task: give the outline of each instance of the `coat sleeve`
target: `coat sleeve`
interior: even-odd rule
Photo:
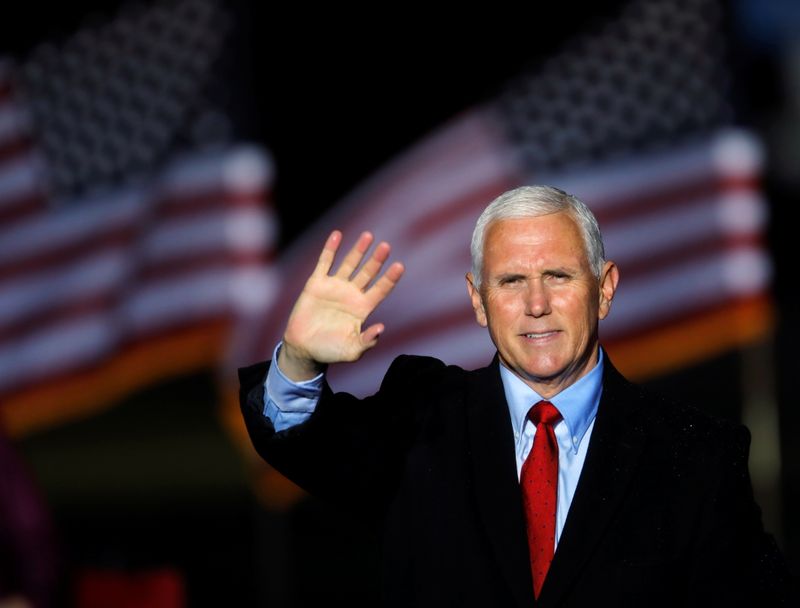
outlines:
[[[724,605],[729,606],[795,606],[797,601],[795,585],[786,563],[772,536],[765,532],[761,518],[761,513],[754,498],[748,467],[750,436],[745,426],[730,428],[731,433],[723,443],[719,458],[714,469],[718,473],[709,477],[710,492],[704,508],[703,524],[698,529],[696,549],[691,569],[689,598],[692,606]]]
[[[240,406],[251,441],[261,457],[288,478],[313,495],[369,508],[377,501],[385,501],[391,492],[394,482],[401,473],[404,455],[413,435],[429,391],[426,387],[437,386],[437,376],[446,368],[442,362],[428,357],[399,356],[390,366],[377,393],[362,400],[345,392],[334,393],[326,382],[314,414],[305,422],[280,432],[275,431],[270,421],[264,416],[263,383],[271,362],[261,363],[239,370],[240,388]]]

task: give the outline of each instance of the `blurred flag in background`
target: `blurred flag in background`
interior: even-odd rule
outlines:
[[[623,278],[609,319],[601,324],[601,337],[617,366],[638,380],[687,365],[757,339],[770,329],[773,312],[768,293],[772,265],[762,242],[767,219],[759,182],[762,163],[760,143],[748,132],[733,128],[721,3],[716,0],[651,0],[626,3],[616,16],[576,34],[561,50],[512,82],[496,98],[462,113],[377,172],[304,234],[278,262],[281,290],[260,331],[249,333],[242,362],[267,358],[281,334],[288,314],[330,229],[341,228],[350,243],[366,228],[393,244],[393,256],[406,264],[406,276],[374,316],[388,327],[378,346],[355,365],[330,370],[334,387],[364,395],[376,389],[392,358],[401,353],[430,354],[471,369],[489,363],[494,349],[485,330],[476,325],[466,293],[464,275],[470,267],[469,243],[474,222],[486,203],[505,190],[522,184],[541,183],[558,186],[582,198],[597,214],[606,240],[608,257],[618,262]]]
[[[63,41],[42,43],[23,62],[0,61],[0,415],[13,434],[94,410],[152,381],[205,368],[225,372],[230,428],[243,432],[235,400],[235,368],[269,356],[329,230],[341,228],[350,242],[365,228],[393,244],[394,257],[406,263],[406,277],[375,315],[388,326],[378,346],[357,365],[332,369],[333,386],[363,395],[375,389],[393,357],[401,353],[429,354],[468,368],[486,365],[494,350],[486,332],[475,323],[464,284],[472,226],[486,203],[503,191],[522,184],[549,183],[581,197],[598,214],[610,258],[620,264],[622,280],[610,317],[601,324],[601,337],[616,364],[631,377],[642,379],[674,370],[756,340],[770,331],[773,315],[769,292],[772,265],[762,241],[768,217],[759,185],[762,162],[760,144],[752,134],[733,127],[722,1],[716,0],[633,0],[603,22],[595,22],[483,104],[467,109],[378,171],[312,226],[275,260],[276,225],[269,204],[274,169],[262,147],[238,143],[227,116],[206,93],[228,40],[231,16],[213,0],[185,0],[130,6],[105,23],[87,26]]]
[[[238,319],[252,308],[263,311],[269,292],[267,266],[275,239],[274,220],[268,206],[273,168],[265,149],[234,141],[227,119],[206,95],[229,28],[229,17],[216,3],[205,0],[186,0],[127,8],[104,24],[86,26],[64,41],[42,43],[20,64],[0,58],[0,413],[10,433],[20,433],[91,411],[155,380],[222,364]]]

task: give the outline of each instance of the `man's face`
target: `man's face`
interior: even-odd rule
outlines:
[[[607,316],[618,279],[618,271],[613,262],[606,262],[599,281],[591,271],[580,230],[570,214],[562,212],[532,218],[500,220],[491,224],[486,232],[481,288],[476,290],[471,273],[467,275],[468,289],[478,323],[488,329],[503,363],[543,397],[552,397],[590,371],[597,361],[597,322]]]

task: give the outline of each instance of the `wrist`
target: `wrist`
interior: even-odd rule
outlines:
[[[303,382],[314,378],[325,371],[327,365],[317,361],[310,356],[302,349],[296,347],[288,342],[284,340],[279,350],[277,363],[280,370],[286,377],[295,382]]]

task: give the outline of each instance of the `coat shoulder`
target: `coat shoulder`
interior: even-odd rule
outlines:
[[[423,390],[428,393],[442,389],[447,390],[463,382],[469,372],[455,365],[448,365],[435,357],[412,355],[399,355],[393,361],[386,373],[380,387],[381,391],[391,390],[404,392],[408,391]]]
[[[696,454],[700,452],[730,452],[746,454],[750,444],[750,434],[746,427],[732,420],[708,412],[690,399],[678,399],[661,392],[627,380],[612,367],[606,375],[604,389],[609,395],[609,406],[623,408],[652,441],[662,441],[672,446],[677,453],[684,451]]]

